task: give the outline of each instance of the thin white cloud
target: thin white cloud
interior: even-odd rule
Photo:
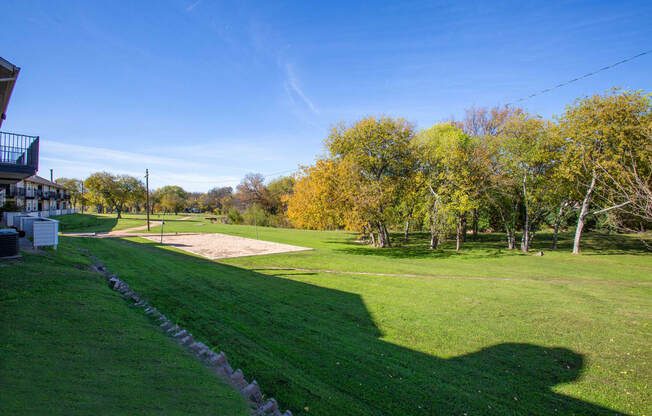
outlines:
[[[51,140],[42,140],[40,148],[41,171],[48,172],[50,168],[54,169],[56,177],[71,177],[84,178],[93,172],[106,171],[116,174],[125,174],[142,178],[146,167],[151,171],[150,186],[154,188],[165,185],[179,185],[190,191],[206,191],[215,186],[236,186],[244,174],[251,172],[260,172],[265,162],[283,162],[278,153],[271,149],[246,143],[207,143],[184,146],[165,146],[166,154],[175,155],[170,157],[137,152],[124,151],[100,147],[72,144]],[[245,155],[247,162],[242,164]]]
[[[235,186],[240,182],[241,178],[230,175],[205,175],[188,172],[184,173],[165,169],[150,169],[150,185],[152,189],[166,185],[180,185],[190,191],[206,191],[211,188],[217,186]],[[54,167],[55,177],[70,177],[85,178],[90,174],[99,171],[107,171],[114,174],[122,174],[129,175],[143,179],[144,177],[144,171],[140,171],[134,170],[132,166],[122,167],[117,166],[109,160],[104,164],[100,164],[83,161],[70,158],[40,157],[41,165],[47,164]]]
[[[294,95],[298,96],[305,104],[310,110],[314,115],[319,115],[319,111],[318,111],[312,102],[304,93],[300,86],[298,79],[295,74],[294,70],[293,65],[289,63],[285,65],[286,75],[286,79],[284,84],[286,91],[292,100]]]
[[[201,0],[197,0],[191,4],[190,5],[186,7],[186,11],[189,12],[193,10],[196,7],[203,1]]]
[[[173,166],[191,168],[197,168],[197,161],[187,161],[182,158],[173,158],[157,156],[144,153],[140,153],[120,151],[101,147],[87,146],[64,143],[50,140],[42,140],[41,148],[46,155],[62,155],[66,157],[74,155],[77,160],[110,162],[115,163],[134,163],[144,166]]]

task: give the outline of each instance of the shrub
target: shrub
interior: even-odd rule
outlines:
[[[246,224],[252,225],[256,224],[260,226],[269,226],[269,214],[259,206],[255,204],[249,207],[248,207],[244,215],[244,220]]]
[[[244,218],[236,208],[232,208],[227,212],[227,217],[230,223],[237,224],[241,224],[244,222]]]

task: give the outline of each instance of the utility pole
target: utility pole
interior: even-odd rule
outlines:
[[[81,206],[82,214],[84,214],[84,183],[82,180],[81,185]]]
[[[146,169],[146,176],[145,174],[146,182],[146,193],[147,191],[146,200],[146,204],[147,224],[147,230],[150,231],[150,218],[149,197],[149,189],[148,182],[149,176],[148,169]]]
[[[258,240],[257,220],[256,207],[256,205],[254,203],[253,207],[252,212],[253,210],[254,220],[255,228],[256,240]]]
[[[49,214],[52,215],[52,200],[48,201],[48,206]],[[50,182],[54,182],[53,179],[53,169],[50,169]],[[50,189],[52,189],[51,187]]]

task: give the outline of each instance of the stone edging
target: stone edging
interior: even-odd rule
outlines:
[[[112,274],[97,258],[89,256],[94,263],[91,267],[94,271],[105,275],[110,288],[119,293],[126,300],[133,302],[134,306],[144,308],[145,313],[159,321],[159,328],[184,347],[229,384],[238,390],[249,402],[253,409],[253,414],[257,416],[292,416],[292,412],[288,410],[281,414],[278,404],[274,398],[264,401],[260,388],[255,380],[250,383],[245,379],[242,370],[238,369],[234,371],[227,360],[226,356],[222,351],[218,354],[201,342],[195,340],[192,334],[174,323],[134,292],[127,283],[120,279],[116,274]],[[87,254],[89,254],[87,250],[79,249]]]

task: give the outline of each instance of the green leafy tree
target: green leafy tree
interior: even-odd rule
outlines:
[[[117,217],[120,219],[126,204],[134,198],[136,193],[141,192],[144,187],[142,183],[139,179],[126,175],[113,175],[107,172],[99,172],[91,175],[85,181],[85,187],[89,192],[89,197],[92,201],[101,206],[106,205],[114,209],[117,213]]]
[[[273,180],[268,183],[266,187],[269,201],[268,205],[270,214],[279,214],[284,215],[287,209],[287,199],[292,195],[295,182],[295,179],[291,176],[285,176]]]
[[[478,140],[466,134],[452,123],[443,123],[423,131],[418,135],[417,144],[421,166],[427,179],[427,185],[432,197],[432,208],[430,212],[431,230],[431,248],[436,247],[435,237],[439,238],[443,231],[437,227],[449,222],[443,217],[444,213],[455,216],[456,251],[460,249],[463,238],[465,219],[468,213],[479,207],[479,200],[489,176],[484,149]]]
[[[82,186],[83,182],[79,179],[73,178],[57,178],[55,181],[56,183],[65,187],[70,193],[71,199],[71,203],[74,207],[78,206],[81,202],[81,196]]]
[[[351,163],[359,180],[355,182],[354,190],[351,201],[356,205],[356,211],[360,213],[365,223],[369,224],[370,231],[377,233],[376,245],[380,247],[391,247],[387,226],[391,221],[391,208],[397,200],[396,195],[400,182],[405,175],[413,171],[413,160],[410,150],[410,143],[414,135],[414,128],[405,119],[386,117],[368,117],[349,125],[342,123],[333,128],[325,142],[327,149],[332,157],[346,160]]]
[[[524,217],[521,250],[526,253],[530,247],[536,231],[549,212],[551,205],[549,201],[552,194],[550,190],[554,185],[555,173],[558,164],[562,146],[557,135],[553,133],[553,128],[552,124],[524,113],[511,117],[501,130],[500,139],[499,161],[503,166],[503,173],[511,184],[519,183],[520,193],[517,198],[522,202]]]
[[[188,194],[182,187],[174,185],[168,185],[157,189],[154,193],[154,199],[159,207],[166,212],[173,212],[176,214],[185,208]]]
[[[566,141],[563,168],[568,178],[576,183],[578,193],[581,199],[572,252],[577,255],[580,251],[581,239],[587,216],[600,214],[632,204],[632,198],[622,194],[617,200],[601,197],[610,184],[611,178],[616,178],[629,168],[632,159],[649,153],[650,142],[649,125],[652,114],[650,96],[638,91],[622,91],[615,89],[607,93],[577,100],[574,105],[567,107],[559,122],[563,137]],[[599,210],[591,211],[592,206],[597,206]]]

